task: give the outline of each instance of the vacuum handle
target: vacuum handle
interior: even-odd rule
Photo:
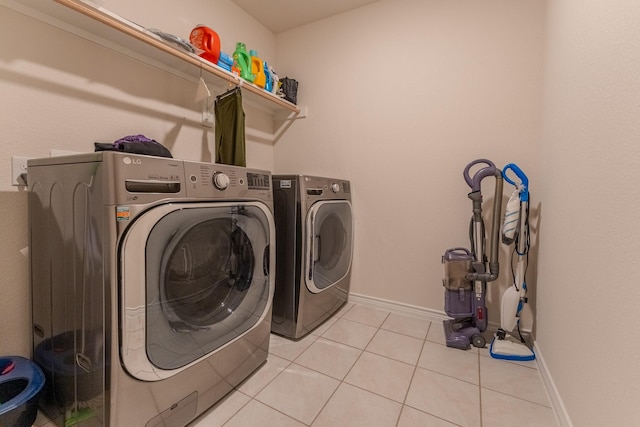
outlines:
[[[528,178],[524,172],[514,163],[511,163],[506,165],[503,169],[503,177],[505,181],[512,185],[517,186],[517,184],[507,176],[507,171],[510,170],[515,174],[520,181],[520,185],[525,189],[521,190],[520,197],[521,201],[528,201],[528,191],[529,183]]]
[[[485,159],[477,159],[467,165],[464,170],[463,175],[466,182],[472,190],[472,192],[480,191],[480,187],[482,179],[486,177],[495,175],[496,168],[494,163],[489,160]],[[471,168],[479,164],[483,164],[487,165],[476,172],[473,177],[470,176],[470,172]]]

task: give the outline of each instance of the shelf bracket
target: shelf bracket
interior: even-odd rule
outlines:
[[[274,117],[277,121],[293,121],[299,119],[307,118],[308,114],[308,110],[307,105],[303,107],[299,107],[299,113],[295,113],[284,111],[276,113]]]
[[[213,102],[211,92],[208,87],[206,83],[201,76],[196,90],[196,102],[201,100],[202,104],[202,117],[201,121],[202,125],[209,127],[213,127],[214,123],[214,114],[212,110]]]
[[[214,112],[212,111],[214,103],[213,97],[210,96],[202,100],[202,118],[201,122],[203,126],[209,127],[213,127],[215,118],[214,116]]]

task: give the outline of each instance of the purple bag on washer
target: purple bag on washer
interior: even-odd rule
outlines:
[[[117,151],[129,153],[172,158],[170,151],[160,143],[141,134],[137,135],[130,135],[121,138],[112,143],[95,143],[95,151]]]

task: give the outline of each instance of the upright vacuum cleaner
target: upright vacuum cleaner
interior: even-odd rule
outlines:
[[[526,272],[530,242],[529,237],[529,185],[528,178],[522,170],[516,165],[512,163],[505,166],[503,172],[504,180],[516,187],[508,202],[503,222],[502,239],[503,243],[509,245],[515,243],[514,251],[517,255],[517,261],[513,278],[514,282],[503,295],[501,301],[501,327],[494,336],[490,348],[490,355],[497,359],[526,361],[535,359],[535,354],[526,344],[520,330],[520,317],[527,300]],[[507,335],[511,333],[517,327],[518,341],[511,340]],[[508,177],[508,171],[512,171],[519,181],[518,183]]]
[[[455,248],[447,250],[442,258],[444,266],[445,312],[451,319],[445,320],[443,324],[447,346],[460,349],[468,349],[471,345],[482,348],[486,343],[483,333],[487,328],[486,289],[487,283],[496,280],[499,274],[498,249],[500,230],[500,220],[503,179],[502,173],[490,160],[478,159],[467,165],[462,174],[471,191],[468,195],[472,202],[473,213],[469,229],[471,248]],[[494,177],[496,181],[492,217],[491,252],[488,261],[485,252],[485,229],[482,214],[482,203],[481,182],[488,177]],[[469,172],[478,165],[482,166],[472,177]]]

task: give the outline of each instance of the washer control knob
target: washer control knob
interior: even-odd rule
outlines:
[[[213,184],[215,188],[219,190],[223,190],[227,189],[230,183],[230,181],[229,176],[222,172],[215,172],[212,179]]]
[[[334,193],[338,193],[340,191],[340,187],[339,184],[335,183],[332,183],[330,187],[331,187],[331,189]]]

